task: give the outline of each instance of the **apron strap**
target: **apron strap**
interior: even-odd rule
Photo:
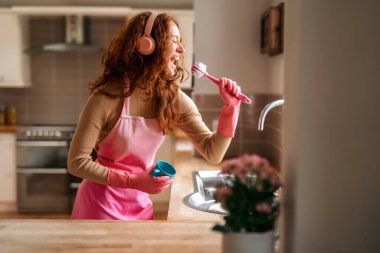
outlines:
[[[130,108],[129,110],[130,104],[130,96],[124,98],[124,102],[122,112],[121,116],[122,115],[124,117],[128,117],[130,114]],[[124,92],[125,92],[129,89],[130,83],[129,79],[126,77],[125,76],[125,81]]]

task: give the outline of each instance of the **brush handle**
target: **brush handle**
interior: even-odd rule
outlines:
[[[251,104],[252,102],[247,96],[242,93],[241,93],[236,97],[244,103],[247,104]],[[219,85],[220,80],[211,75],[210,75],[206,73],[205,72],[204,77],[206,77],[216,84],[216,85],[220,86]]]

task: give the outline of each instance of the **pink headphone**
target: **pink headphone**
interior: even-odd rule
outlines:
[[[144,33],[138,40],[137,45],[137,50],[140,54],[144,55],[148,55],[152,54],[155,49],[156,44],[154,40],[151,36],[151,33],[154,22],[157,16],[157,14],[152,13],[149,17],[145,26]]]

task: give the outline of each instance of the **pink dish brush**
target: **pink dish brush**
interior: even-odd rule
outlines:
[[[208,70],[207,69],[206,65],[200,62],[198,62],[194,64],[191,69],[193,75],[197,78],[205,77],[209,79],[219,86],[219,82],[220,80],[208,74],[206,70]],[[251,104],[251,100],[245,95],[242,93],[241,93],[236,97],[244,103],[249,104]]]

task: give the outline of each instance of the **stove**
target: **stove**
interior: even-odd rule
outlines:
[[[17,194],[17,203],[19,212],[24,213],[59,212],[71,212],[70,177],[67,168],[67,159],[70,143],[75,130],[75,126],[63,126],[59,125],[51,126],[23,126],[17,128],[16,135]]]

